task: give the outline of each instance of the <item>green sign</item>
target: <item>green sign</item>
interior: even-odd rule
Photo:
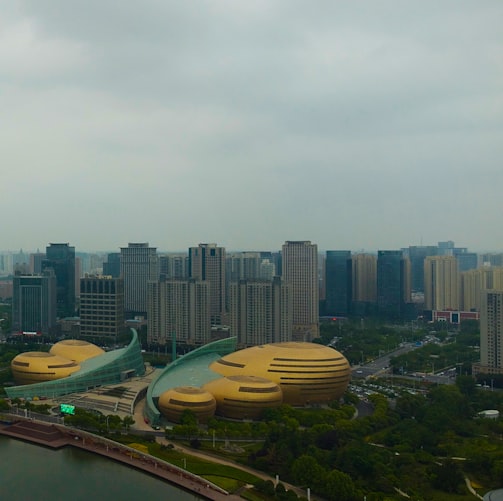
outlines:
[[[60,404],[60,411],[61,413],[74,415],[75,413],[75,407],[74,405],[66,404]]]

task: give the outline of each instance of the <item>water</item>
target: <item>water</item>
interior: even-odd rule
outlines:
[[[102,501],[145,501],[162,499],[164,501],[192,501],[202,499],[192,494],[179,489],[165,482],[111,460],[71,447],[54,450],[0,436],[0,499],[16,501]]]

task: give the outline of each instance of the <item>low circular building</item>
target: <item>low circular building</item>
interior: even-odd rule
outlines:
[[[17,384],[24,385],[54,380],[67,377],[80,369],[80,365],[74,361],[51,353],[43,352],[26,352],[16,356],[11,363],[11,368],[13,377]]]
[[[161,413],[170,421],[176,423],[180,422],[183,412],[188,409],[193,412],[199,422],[205,422],[215,414],[216,406],[216,401],[212,394],[200,388],[192,386],[184,386],[171,389],[166,391],[159,396],[158,407]]]
[[[299,342],[284,342],[255,346],[231,353],[215,361],[210,365],[210,369],[224,376],[249,375],[254,375],[268,379],[280,385],[283,395],[283,402],[292,405],[305,405],[311,403],[322,403],[338,399],[343,395],[349,383],[351,375],[350,364],[342,354],[332,348],[313,343]]]
[[[217,407],[215,412],[224,417],[235,419],[255,419],[260,418],[263,411],[268,408],[281,406],[283,400],[281,388],[275,383],[268,379],[256,376],[242,375],[236,375],[221,378],[211,381],[204,385],[202,388],[212,394],[215,398]]]
[[[50,350],[50,353],[78,362],[85,360],[104,354],[104,350],[93,344],[83,340],[71,339],[63,340],[53,345]]]

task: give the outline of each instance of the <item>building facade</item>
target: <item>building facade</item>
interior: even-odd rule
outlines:
[[[460,278],[460,296],[461,308],[465,311],[481,311],[481,303],[482,291],[486,290],[503,290],[503,267],[495,266],[484,266],[475,270],[471,270],[461,273]]]
[[[124,281],[124,296],[125,312],[127,316],[140,315],[147,315],[147,283],[150,281],[157,281],[159,277],[158,259],[156,248],[150,247],[148,243],[129,243],[127,247],[121,248],[120,261],[121,276]]]
[[[187,280],[168,280],[148,283],[148,303],[149,307],[148,318],[147,337],[149,344],[156,344],[165,345],[171,343],[174,335],[177,342],[195,345],[201,345],[209,342],[211,337],[211,330],[210,309],[211,305],[210,294],[210,282],[191,279]]]
[[[110,276],[89,276],[80,279],[80,336],[83,338],[106,338],[116,340],[124,331],[125,325],[124,302],[124,281],[120,278],[114,278]]]
[[[352,265],[351,252],[342,250],[331,250],[326,251],[325,268],[325,314],[332,316],[347,316],[351,313],[352,295]]]
[[[74,316],[76,307],[76,271],[75,248],[66,243],[51,243],[46,249],[46,257],[42,262],[42,272],[50,268],[53,270],[56,277],[56,284],[57,290],[56,294],[57,302],[57,317],[62,318]]]
[[[377,259],[375,255],[369,254],[357,254],[352,257],[352,292],[353,301],[363,303],[376,303],[377,299]]]
[[[56,324],[57,311],[56,290],[56,277],[52,269],[47,269],[40,275],[15,275],[13,279],[13,288],[12,327],[14,332],[26,332],[44,334],[46,335],[51,333]]]
[[[459,295],[460,291],[460,284],[457,259],[453,256],[430,256],[425,258],[424,265],[424,305],[426,310],[458,310],[460,307]]]
[[[275,342],[283,342],[292,340],[293,298],[291,285],[278,277],[270,281],[260,280],[243,280],[231,283],[229,291],[229,317],[232,336],[237,336],[239,346],[246,347]]]
[[[410,302],[410,271],[409,261],[403,257],[402,251],[398,250],[379,250],[377,260],[377,305],[379,315],[391,319],[398,319],[403,317],[405,310],[405,305]]]
[[[407,252],[411,267],[411,290],[416,293],[424,292],[424,262],[427,257],[438,255],[438,246],[408,246]]]
[[[482,291],[480,319],[480,364],[474,364],[473,371],[476,374],[480,373],[487,374],[503,374],[503,290]]]
[[[318,265],[318,254],[317,245],[307,241],[287,241],[282,247],[282,278],[291,285],[293,300],[293,341],[309,341],[319,336],[319,288]]]
[[[210,312],[212,325],[226,324],[226,253],[225,248],[219,247],[214,243],[202,243],[195,247],[189,248],[189,278],[199,281],[208,281],[210,289]]]
[[[119,278],[121,273],[120,260],[120,253],[116,252],[112,253],[107,253],[107,261],[103,263],[103,275],[108,276],[115,278]]]

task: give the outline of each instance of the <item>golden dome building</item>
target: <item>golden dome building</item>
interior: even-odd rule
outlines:
[[[80,365],[74,361],[51,353],[43,352],[26,352],[16,356],[11,363],[11,368],[15,382],[18,384],[24,385],[54,380],[67,377],[71,374],[80,370]]]
[[[132,338],[129,344],[122,348],[106,352],[89,343],[58,343],[52,347],[56,353],[36,352],[27,352],[16,356],[11,363],[14,380],[18,383],[18,386],[10,386],[5,388],[8,397],[29,399],[37,397],[46,397],[53,398],[71,393],[84,392],[99,386],[121,383],[132,377],[145,375],[145,368],[141,352],[141,345],[136,331],[131,329]],[[75,352],[82,350],[82,357]],[[57,353],[64,353],[64,357]]]
[[[53,345],[49,352],[55,355],[61,356],[67,359],[79,362],[104,354],[104,350],[93,344],[83,340],[71,339],[63,340]]]
[[[216,400],[212,394],[200,388],[192,386],[184,386],[171,389],[160,395],[158,402],[158,407],[162,414],[170,421],[176,423],[180,422],[183,412],[188,409],[193,412],[199,422],[205,422],[210,418],[214,416],[216,408]]]
[[[210,369],[224,376],[253,375],[268,379],[278,384],[283,392],[283,402],[292,405],[305,405],[311,403],[320,403],[332,401],[341,397],[349,384],[351,373],[349,362],[341,353],[331,348],[314,343],[298,342],[284,342],[256,346],[231,353],[217,360],[210,365]]]
[[[268,408],[281,406],[283,400],[281,388],[275,383],[268,379],[255,376],[237,375],[217,379],[209,382],[202,387],[216,398],[217,414],[232,419],[256,419],[261,417],[263,411]]]
[[[312,403],[327,403],[338,399],[344,394],[350,381],[351,373],[349,362],[342,354],[332,348],[313,343],[295,342],[272,343],[236,351],[237,337],[231,337],[218,340],[198,348],[175,360],[159,373],[148,387],[144,412],[145,419],[152,424],[158,424],[162,416],[159,401],[164,392],[184,386],[198,387],[212,394],[216,400],[216,414],[235,419],[251,419],[260,418],[264,409],[285,403],[290,405],[303,406]]]

